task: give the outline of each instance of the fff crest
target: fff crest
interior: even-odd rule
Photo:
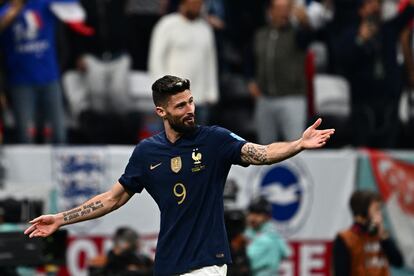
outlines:
[[[202,155],[201,153],[196,153],[194,150],[192,154],[192,158],[194,162],[194,164],[196,164],[197,165],[201,163]]]
[[[175,157],[171,159],[171,169],[174,173],[178,173],[181,170],[182,166],[182,161],[180,156],[176,157]]]

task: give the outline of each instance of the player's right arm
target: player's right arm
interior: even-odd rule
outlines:
[[[62,226],[88,220],[95,219],[111,212],[117,209],[123,205],[132,197],[133,193],[127,190],[118,181],[111,189],[90,199],[83,204],[70,210],[56,214],[44,215],[38,217],[29,222],[32,225],[26,229],[24,233],[30,237],[47,237],[53,233]]]

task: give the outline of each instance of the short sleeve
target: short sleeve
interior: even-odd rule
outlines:
[[[232,164],[242,165],[243,166],[249,165],[242,162],[241,157],[241,149],[246,142],[247,141],[234,133],[226,129],[221,127],[217,126],[213,127],[214,135],[214,139],[216,139],[218,146],[218,152],[222,157],[224,159],[228,161]]]
[[[132,154],[127,165],[123,174],[119,179],[119,183],[121,183],[126,189],[136,193],[141,193],[144,187],[142,179],[143,179],[143,155],[142,144],[137,145]]]

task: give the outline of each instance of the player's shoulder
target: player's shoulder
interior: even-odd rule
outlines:
[[[230,137],[236,139],[236,140],[245,141],[245,139],[244,139],[233,132],[223,127],[217,125],[213,125],[211,126],[201,126],[201,133],[205,133],[208,135],[212,135],[223,138],[226,137]]]
[[[228,131],[228,130],[220,126],[216,125],[211,125],[213,126],[199,126],[200,132],[200,133],[205,134],[209,134],[222,133]]]
[[[145,148],[163,145],[165,145],[166,141],[165,132],[163,131],[144,139],[139,142],[137,146],[139,146]]]

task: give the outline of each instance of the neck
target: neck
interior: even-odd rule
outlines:
[[[167,139],[172,143],[174,143],[184,134],[175,131],[175,130],[171,128],[171,127],[167,121],[164,121],[164,127]]]

